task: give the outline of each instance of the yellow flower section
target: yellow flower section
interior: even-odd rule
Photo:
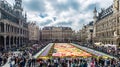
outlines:
[[[54,54],[53,52],[52,56],[61,57],[73,56],[80,57],[88,57],[92,56],[92,55],[84,51],[79,49],[76,47],[66,43],[56,43],[54,46]]]

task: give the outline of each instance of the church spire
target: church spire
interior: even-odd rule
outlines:
[[[97,13],[97,11],[96,7],[95,7],[93,12],[96,13]]]
[[[93,19],[97,19],[97,10],[95,6],[93,13],[94,13],[94,15]]]
[[[27,19],[27,13],[25,11],[25,22]]]

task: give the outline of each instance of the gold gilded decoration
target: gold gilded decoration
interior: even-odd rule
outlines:
[[[115,0],[114,4],[114,8],[117,10],[119,10],[119,1],[117,0]]]

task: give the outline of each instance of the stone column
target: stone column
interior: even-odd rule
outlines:
[[[0,20],[1,18],[1,9],[0,11]]]
[[[10,24],[8,27],[8,32],[10,32]]]
[[[6,23],[6,33],[8,32],[8,28],[7,27],[8,27]]]
[[[4,36],[4,49],[6,50],[7,49],[6,46],[6,36]]]
[[[6,35],[4,35],[4,48],[6,51]],[[4,21],[4,33],[6,33],[6,23]]]
[[[4,33],[6,33],[6,23],[4,21]]]

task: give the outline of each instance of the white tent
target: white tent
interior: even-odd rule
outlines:
[[[106,44],[103,46],[108,47],[116,48],[114,49],[117,50],[117,45],[110,44]]]
[[[93,43],[97,46],[101,46],[105,45],[101,42],[100,42]]]

